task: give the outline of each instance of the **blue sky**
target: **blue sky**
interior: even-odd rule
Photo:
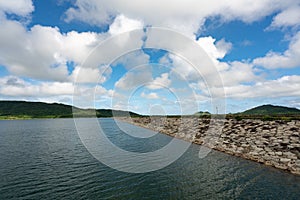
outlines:
[[[218,106],[218,112],[233,113],[263,104],[274,104],[300,108],[300,3],[296,0],[282,1],[278,0],[230,1],[201,1],[197,0],[177,1],[173,0],[159,1],[140,1],[132,6],[131,2],[116,0],[51,0],[47,1],[31,0],[0,1],[0,100],[21,100],[66,103],[81,107],[110,108],[133,111],[144,114],[190,114],[200,110],[215,112]],[[182,56],[185,52],[175,38],[177,33],[188,40],[190,45],[196,44],[204,51],[205,55],[198,51],[191,52],[192,56],[207,56],[213,65],[202,64],[193,67],[190,61]],[[150,35],[152,27],[166,28],[174,33],[167,37]],[[145,48],[151,41],[159,46],[165,44],[167,49],[172,46],[180,54],[156,48]],[[117,54],[127,49],[131,51],[124,54]],[[113,45],[102,47],[105,42]],[[213,68],[214,74],[208,74]]]

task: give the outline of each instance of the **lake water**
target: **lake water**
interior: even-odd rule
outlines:
[[[198,159],[199,146],[193,144],[184,155],[170,165],[160,170],[147,173],[136,174],[121,172],[110,168],[96,160],[87,150],[80,140],[75,127],[73,119],[47,119],[43,120],[28,120],[0,121],[0,199],[139,199],[300,199],[300,177],[250,161],[213,151],[203,159]],[[143,152],[152,151],[167,144],[173,138],[159,133],[149,139],[134,138],[123,133],[116,125],[112,119],[99,119],[102,127],[111,141],[124,149],[136,152]],[[134,132],[147,132],[148,130],[128,124],[127,127]],[[89,119],[81,119],[90,130],[97,129],[89,123]]]

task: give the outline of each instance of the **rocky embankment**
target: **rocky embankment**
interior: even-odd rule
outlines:
[[[289,171],[300,176],[300,121],[272,121],[250,120],[243,120],[239,121],[232,119],[211,119],[189,118],[142,117],[143,118],[122,118],[122,120],[172,136],[186,140],[194,143],[203,145],[229,154],[241,157],[281,169]]]

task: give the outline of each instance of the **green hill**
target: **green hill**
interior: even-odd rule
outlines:
[[[211,116],[211,113],[207,111],[200,111],[195,113],[194,112],[194,116],[203,117],[201,118],[206,118]]]
[[[198,112],[197,112],[193,115],[210,115],[210,112],[206,111],[200,111]]]
[[[300,115],[300,110],[296,108],[285,107],[283,106],[265,105],[263,105],[245,111],[238,114],[249,115]]]
[[[37,102],[15,101],[0,101],[0,119],[24,119],[29,118],[60,118],[83,117],[95,117],[95,113],[97,117],[129,116],[128,114],[133,117],[137,117],[142,115],[132,112],[125,111],[106,109],[83,109],[75,107],[68,105],[56,103],[48,104],[50,103]],[[227,115],[227,117],[242,118],[261,118],[266,116],[271,117],[275,119],[284,117],[295,118],[295,117],[299,118],[300,114],[300,110],[296,108],[292,108],[281,106],[267,105],[263,105],[245,111],[240,113],[232,114]],[[210,117],[211,113],[201,111],[194,114],[194,116],[204,117]]]
[[[131,112],[115,110],[105,109],[99,109],[95,110],[91,109],[82,109],[74,107],[67,105],[55,103],[52,104],[40,102],[13,101],[0,101],[0,118],[4,119],[11,118],[11,119],[18,118],[66,118],[73,117],[73,112],[75,117],[91,117],[95,116],[95,111],[97,117],[127,116],[129,112],[130,116],[139,116],[138,114]]]

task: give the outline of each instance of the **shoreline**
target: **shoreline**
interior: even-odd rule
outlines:
[[[134,118],[122,117],[118,117],[119,120],[168,135],[180,139],[200,145],[235,156],[254,161],[265,165],[274,167],[278,169],[284,170],[296,175],[300,175],[300,120],[284,121],[280,120],[272,121],[253,120],[251,119],[237,121],[233,119],[212,119],[190,118],[176,118],[154,117],[141,117]]]

